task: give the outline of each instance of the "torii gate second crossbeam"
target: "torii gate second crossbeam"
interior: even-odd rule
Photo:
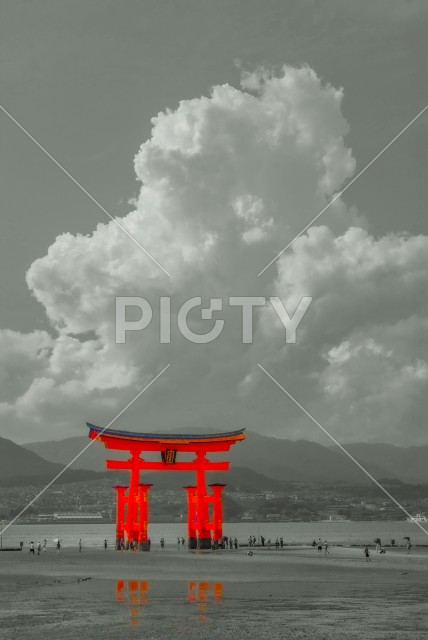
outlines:
[[[222,492],[225,485],[220,483],[209,484],[212,493],[208,493],[205,475],[206,471],[227,471],[230,465],[228,461],[211,461],[207,459],[207,453],[228,451],[232,445],[245,439],[244,429],[224,433],[204,435],[139,433],[106,429],[87,423],[90,438],[103,442],[108,449],[129,451],[130,457],[126,460],[106,460],[107,469],[130,470],[129,485],[124,486],[120,485],[115,486],[117,497],[116,528],[116,547],[120,548],[123,542],[128,543],[133,540],[141,550],[148,550],[150,546],[148,532],[148,495],[151,484],[140,484],[140,474],[141,470],[152,471],[196,471],[196,485],[186,486],[188,510],[188,548],[210,548],[213,540],[220,540],[222,536]],[[140,455],[144,452],[160,452],[160,461],[147,461]],[[178,461],[177,454],[190,452],[197,456],[191,461]]]

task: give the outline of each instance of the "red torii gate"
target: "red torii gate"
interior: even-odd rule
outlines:
[[[222,536],[222,492],[225,485],[220,483],[209,484],[212,493],[208,493],[205,477],[205,471],[228,471],[230,462],[215,462],[207,459],[207,453],[224,451],[228,451],[232,445],[245,439],[244,429],[224,433],[204,435],[184,435],[139,433],[106,429],[87,423],[89,430],[89,438],[103,442],[106,448],[131,452],[128,460],[106,460],[107,469],[130,470],[129,486],[114,486],[117,494],[116,529],[116,547],[120,548],[122,541],[136,541],[141,550],[148,550],[150,546],[148,532],[148,494],[151,484],[140,484],[140,474],[141,470],[156,471],[196,471],[196,486],[186,486],[188,510],[188,548],[211,548],[211,540],[220,540]],[[146,461],[141,456],[141,452],[160,452],[161,461]],[[177,453],[196,453],[195,459],[191,461],[176,461]],[[212,519],[210,519],[209,507],[212,503]]]

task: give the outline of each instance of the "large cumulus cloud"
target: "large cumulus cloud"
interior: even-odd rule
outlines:
[[[343,440],[389,441],[397,443],[426,442],[425,413],[428,384],[428,344],[426,339],[428,327],[428,236],[389,235],[376,239],[360,228],[352,227],[337,237],[325,225],[311,229],[295,243],[292,250],[279,260],[276,293],[288,301],[291,309],[297,304],[302,292],[313,297],[313,302],[298,332],[298,345],[281,345],[283,330],[271,309],[266,309],[259,327],[260,339],[254,346],[253,360],[264,358],[270,369],[298,399]],[[254,374],[246,381],[249,388],[260,383],[259,375]]]
[[[412,438],[423,440],[422,415],[428,358],[422,337],[426,329],[427,237],[388,236],[375,239],[367,233],[365,219],[339,199],[323,217],[323,225],[310,229],[261,279],[256,276],[261,267],[299,231],[355,171],[355,162],[345,140],[348,126],[341,112],[343,92],[323,83],[310,68],[285,68],[276,75],[263,68],[243,74],[241,88],[215,86],[210,96],[185,101],[153,118],[152,134],[135,156],[135,171],[141,185],[134,209],[120,222],[171,272],[171,280],[113,223],[99,224],[90,236],[61,234],[41,259],[35,261],[26,275],[30,291],[45,308],[53,334],[38,332],[25,336],[3,331],[0,342],[3,358],[0,372],[7,380],[0,406],[4,434],[22,440],[62,436],[74,429],[75,434],[84,417],[104,423],[169,360],[173,365],[157,390],[144,399],[144,420],[129,426],[151,428],[210,426],[225,427],[238,423],[284,436],[311,437],[297,412],[291,409],[285,420],[283,399],[271,396],[255,369],[257,361],[265,362],[311,409],[327,420],[344,440],[373,439],[404,442],[403,422],[411,429]],[[150,328],[129,337],[125,345],[114,344],[114,297],[139,294],[158,306],[159,296],[172,295],[173,314],[188,296],[226,298],[230,295],[280,296],[292,311],[302,296],[311,295],[314,301],[301,326],[297,345],[284,345],[283,330],[269,307],[255,311],[255,345],[241,345],[238,310],[225,310],[226,327],[218,341],[209,345],[191,345],[173,331],[172,345],[159,345],[156,310]],[[204,331],[202,323],[192,316],[195,328]]]

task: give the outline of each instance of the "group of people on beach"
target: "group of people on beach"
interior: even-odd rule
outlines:
[[[271,538],[266,539],[263,535],[260,538],[260,547],[268,547],[269,551],[273,546],[277,549],[283,549],[284,545],[284,541],[283,537],[277,537],[273,543]],[[254,547],[258,546],[256,538],[254,535],[248,538],[248,547]]]
[[[374,540],[376,546],[375,547],[375,552],[380,554],[384,554],[387,552],[382,544],[380,537]],[[411,553],[412,544],[409,535],[404,538],[406,540],[406,544],[407,554]],[[364,554],[367,562],[371,562],[369,546],[366,544],[364,548]],[[395,540],[391,540],[391,546],[395,546]]]
[[[138,541],[136,540],[131,539],[127,541],[124,540],[126,539],[120,539],[117,543],[117,549],[121,551],[127,550],[136,551],[138,548]],[[107,540],[105,540],[104,543],[104,548],[106,551],[107,547]],[[151,541],[149,537],[148,541],[148,545],[150,549],[151,543]]]
[[[238,549],[239,545],[238,540],[236,537],[223,536],[223,538],[219,541],[212,540],[212,549],[218,548],[227,549]]]
[[[40,556],[41,552],[46,552],[47,548],[47,539],[44,539],[43,544],[39,540],[36,546],[33,540],[29,542],[29,554],[35,555],[37,550],[37,555]],[[56,538],[55,543],[58,554],[61,549],[61,540]],[[21,542],[20,546],[23,547],[23,542]],[[80,544],[81,540],[79,543]]]
[[[322,539],[318,537],[318,541],[314,540],[313,539],[312,546],[313,548],[317,548],[317,554],[318,556],[325,555],[329,555],[329,545],[327,540],[322,541]]]

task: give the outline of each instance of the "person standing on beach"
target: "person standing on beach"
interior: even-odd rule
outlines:
[[[47,548],[47,541],[48,540],[44,539],[43,544],[43,552],[46,552]]]
[[[59,554],[61,549],[61,541],[62,540],[58,539],[56,545],[57,550],[57,554]]]
[[[322,552],[322,542],[321,538],[318,539],[317,548],[318,556],[320,556]]]
[[[324,542],[324,555],[329,555],[329,550],[328,552],[329,545],[326,539]]]
[[[284,546],[284,542],[283,537],[280,537],[280,547],[282,550]]]
[[[364,549],[364,553],[366,558],[366,561],[369,562],[371,561],[369,550],[367,544]]]
[[[104,539],[104,549],[107,550],[108,543],[107,539]]]
[[[41,548],[41,543],[42,542],[38,541],[37,548],[37,555],[40,556]]]
[[[32,540],[30,543],[29,553],[34,555],[35,554],[34,543]]]
[[[79,539],[78,548],[79,546],[79,553],[81,553],[82,549],[82,539]]]
[[[236,537],[234,539],[234,548],[237,549],[238,549],[238,541]]]
[[[160,540],[160,545],[163,550],[165,546],[165,540],[162,536]]]
[[[406,546],[407,550],[407,554],[410,554],[411,552],[411,547],[412,547],[411,543],[410,538],[408,538]]]

